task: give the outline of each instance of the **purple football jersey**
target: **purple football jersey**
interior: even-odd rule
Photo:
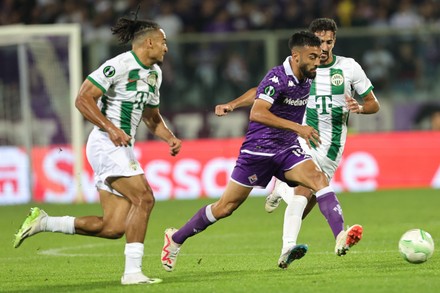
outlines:
[[[272,103],[270,110],[273,114],[279,117],[302,124],[303,118],[305,112],[312,80],[307,78],[301,81],[296,78],[290,66],[289,60],[292,58],[289,56],[282,64],[271,69],[260,83],[257,90],[257,99],[263,99],[268,102]],[[255,122],[250,121],[245,140],[242,145],[241,150],[250,153],[259,154],[257,153],[271,154],[275,154],[288,148],[295,144],[298,136],[295,132],[271,127]]]

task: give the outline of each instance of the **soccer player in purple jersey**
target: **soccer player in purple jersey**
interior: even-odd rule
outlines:
[[[292,35],[289,41],[291,56],[287,57],[283,64],[275,67],[270,70],[258,86],[256,99],[251,110],[248,130],[230,179],[222,196],[214,203],[201,208],[186,224],[179,229],[169,228],[165,230],[164,245],[161,256],[162,267],[167,271],[172,271],[175,267],[178,254],[183,243],[190,237],[205,230],[209,226],[221,219],[230,216],[246,199],[254,187],[263,188],[271,181],[272,175],[292,186],[299,184],[307,186],[316,192],[322,199],[319,204],[326,210],[324,214],[328,221],[335,221],[335,211],[339,205],[335,194],[330,186],[326,176],[303,150],[296,139],[300,137],[309,143],[320,144],[320,139],[316,130],[302,123],[312,80],[316,75],[316,71],[321,53],[321,40],[311,32],[302,31]],[[296,245],[279,260],[279,267],[287,267],[293,260],[302,258],[307,250],[307,245]]]
[[[337,26],[333,19],[319,18],[312,21],[309,30],[321,39],[321,48],[320,65],[317,70],[317,74],[313,82],[305,117],[304,123],[313,127],[319,131],[322,141],[320,145],[310,149],[302,143],[304,151],[311,155],[313,159],[330,180],[333,176],[340,162],[347,135],[348,112],[360,114],[372,114],[379,111],[380,105],[373,92],[373,86],[360,66],[354,59],[332,54],[336,38]],[[296,244],[302,221],[317,202],[316,197],[308,187],[298,186],[292,188],[277,179],[272,193],[266,197],[265,208],[268,213],[276,210],[282,198],[287,204],[284,216],[283,235],[283,244],[280,258]],[[336,240],[335,253],[339,256],[345,255],[350,248],[361,240],[363,231],[363,226],[356,224],[344,230],[344,222],[342,209],[337,209],[340,215],[339,220],[328,222]],[[223,116],[237,108],[253,105],[258,88],[254,87],[239,97],[225,104],[215,106],[215,115]],[[355,91],[363,98],[363,105],[359,104],[352,96]]]

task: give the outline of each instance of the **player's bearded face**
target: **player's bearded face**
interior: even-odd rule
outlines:
[[[308,64],[306,63],[302,63],[299,68],[304,77],[308,78],[313,79],[316,77],[316,72],[317,66]]]
[[[330,63],[330,56],[331,56],[335,41],[335,34],[331,31],[318,31],[314,33],[316,34],[315,35],[319,37],[321,41],[321,49],[322,51],[320,57],[320,62],[321,64],[325,64]]]

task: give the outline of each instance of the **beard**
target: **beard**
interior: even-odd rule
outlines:
[[[305,77],[310,79],[314,79],[316,76],[316,70],[313,72],[307,69],[307,65],[305,64],[304,64],[299,67],[300,71],[303,75]],[[315,69],[318,67],[313,67],[313,69]]]

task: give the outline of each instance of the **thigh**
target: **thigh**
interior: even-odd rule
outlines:
[[[122,197],[113,194],[107,191],[103,190],[99,190],[100,200],[103,211],[103,217],[104,223],[108,224],[117,225],[125,225],[125,221],[129,210],[131,205],[128,200]]]
[[[126,198],[132,203],[138,201],[140,197],[145,195],[153,197],[153,193],[151,188],[148,182],[143,174],[127,177],[116,177],[108,178],[107,181],[114,190],[121,194]]]
[[[307,188],[309,188],[316,192],[316,191],[321,189],[329,185],[329,182],[326,176],[319,168],[313,160],[305,160],[290,170],[286,171],[284,175],[288,181],[292,181]]]

